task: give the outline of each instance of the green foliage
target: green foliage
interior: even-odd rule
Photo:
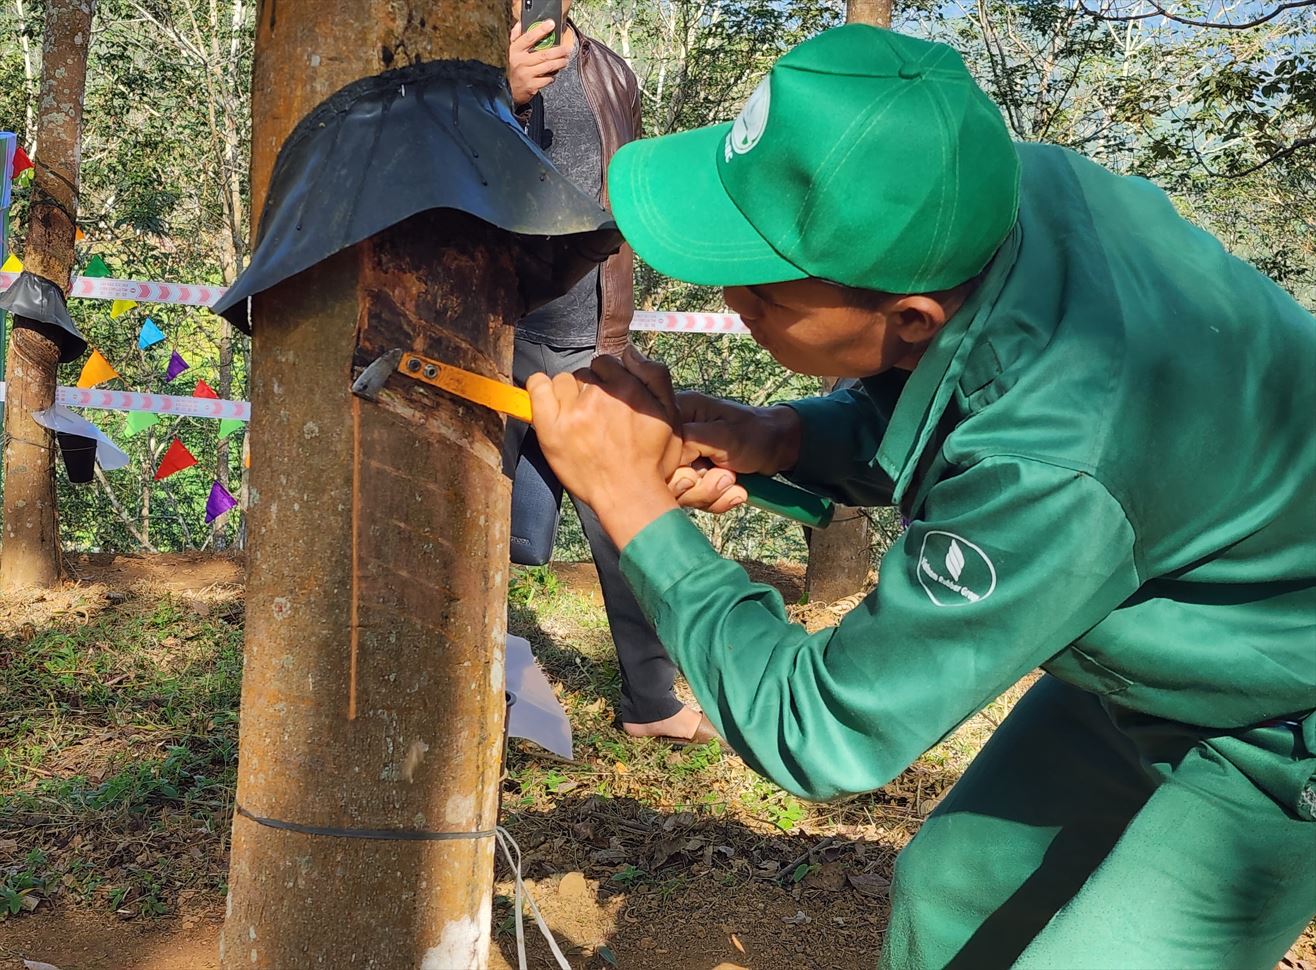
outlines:
[[[791,832],[805,816],[805,808],[799,800],[766,781],[758,780],[750,792],[742,796],[741,801],[748,811],[784,832]]]
[[[536,599],[543,597],[553,597],[561,588],[560,582],[549,566],[514,568],[509,585],[509,601],[516,606],[528,607],[534,605]]]
[[[629,889],[639,883],[646,881],[650,877],[646,871],[628,863],[624,868],[613,875],[611,880]]]
[[[103,257],[115,277],[221,285],[233,277],[245,256],[250,71],[255,7],[245,0],[153,0],[145,5],[127,0],[101,0],[97,6],[88,66],[78,221],[87,238],[77,246],[75,273],[95,254]],[[106,497],[103,484],[74,486],[57,470],[62,536],[67,547],[84,550],[141,549],[141,537],[160,550],[199,548],[212,538],[203,510],[213,479],[223,474],[236,494],[241,477],[242,431],[220,446],[217,420],[175,419],[135,438],[126,437],[120,412],[90,411],[86,413],[135,459],[132,466],[106,476],[119,508]],[[105,301],[73,300],[69,309],[93,347],[99,348],[123,376],[108,387],[188,396],[200,377],[224,397],[247,398],[249,342],[205,309],[145,304],[114,320]],[[0,130],[13,130],[30,150],[36,133],[29,129],[39,81],[44,9],[39,3],[5,5],[0,12]],[[158,485],[151,481],[157,461],[176,433],[200,464]],[[12,212],[10,247],[22,256],[30,189],[18,185]],[[169,338],[144,353],[137,350],[137,334],[149,315]],[[164,366],[175,349],[193,366],[174,383],[164,381]],[[216,539],[229,542],[238,535],[239,514],[228,514]],[[60,368],[60,384],[75,384],[82,360]]]
[[[45,885],[41,875],[46,863],[46,854],[39,850],[33,850],[27,854],[19,865],[7,867],[0,867],[0,922],[23,911],[25,901],[30,897],[38,899]]]

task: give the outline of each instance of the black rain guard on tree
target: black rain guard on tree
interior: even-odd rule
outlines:
[[[13,327],[33,330],[55,343],[59,351],[59,363],[66,364],[76,360],[86,351],[88,344],[77,328],[68,312],[64,293],[56,283],[24,269],[11,287],[0,296],[0,308],[9,311],[14,317]]]
[[[480,62],[448,60],[417,64],[356,81],[333,94],[302,120],[282,146],[274,168],[251,263],[213,310],[248,332],[247,299],[420,212],[432,209],[456,209],[521,237],[517,255],[521,294],[527,312],[565,293],[588,269],[618,250],[623,238],[607,212],[560,174],[517,124],[503,72]]]

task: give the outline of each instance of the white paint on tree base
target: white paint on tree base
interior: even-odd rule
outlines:
[[[445,926],[438,945],[425,952],[419,970],[457,970],[480,967],[482,927],[473,917],[464,917]]]

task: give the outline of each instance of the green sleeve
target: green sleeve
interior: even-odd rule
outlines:
[[[878,587],[835,628],[813,634],[788,621],[780,594],[768,586],[752,583],[740,566],[719,557],[685,515],[673,510],[649,525],[622,552],[622,571],[711,721],[752,768],[798,795],[819,799],[878,788],[1026,673],[1069,645],[1137,589],[1132,531],[1118,503],[1096,481],[1076,471],[1027,460],[989,459],[934,486],[921,519],[913,523],[882,560]]]
[[[801,450],[795,468],[783,474],[802,487],[850,505],[867,507],[891,504],[893,482],[875,461],[887,422],[864,389],[856,386],[821,397],[785,402],[801,419]]]

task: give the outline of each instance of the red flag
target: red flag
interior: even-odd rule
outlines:
[[[202,379],[198,379],[195,387],[193,396],[199,398],[218,399],[218,394]]]
[[[174,438],[156,470],[154,480],[159,481],[173,474],[197,464],[197,460],[178,438]]]
[[[30,168],[34,167],[23,147],[19,144],[15,149],[12,161],[11,170],[11,178],[17,178],[21,173]]]

